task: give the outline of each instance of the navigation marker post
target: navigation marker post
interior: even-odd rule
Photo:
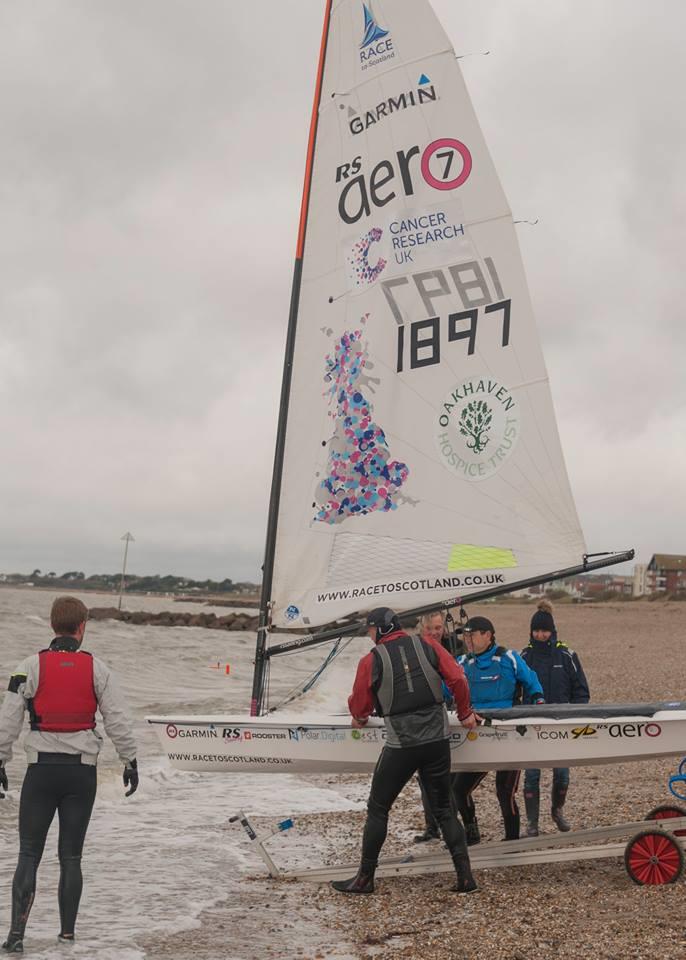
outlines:
[[[120,582],[120,587],[118,605],[118,610],[121,610],[122,600],[125,584],[125,577],[127,558],[129,543],[131,542],[135,542],[134,537],[128,532],[119,539],[125,541],[125,547],[123,560],[123,564]]]

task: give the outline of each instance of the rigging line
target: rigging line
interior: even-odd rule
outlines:
[[[335,641],[334,646],[317,669],[306,681],[302,686],[299,685],[295,687],[275,706],[269,712],[273,712],[292,702],[302,696],[310,690],[328,667],[338,655],[344,651],[354,638],[350,637],[342,644],[343,637]],[[297,653],[301,651],[294,651],[291,653]],[[292,655],[287,653],[285,656]]]

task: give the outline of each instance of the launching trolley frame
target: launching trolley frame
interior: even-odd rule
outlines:
[[[514,840],[478,844],[470,848],[470,859],[474,870],[611,858],[623,858],[626,870],[632,881],[640,885],[658,885],[675,882],[683,874],[685,859],[686,827],[686,809],[672,804],[655,807],[643,820],[562,833],[548,834]],[[274,831],[260,836],[242,811],[230,821],[240,822],[266,866],[271,878],[321,883],[348,878],[356,873],[359,865],[355,863],[288,869],[279,868],[265,846],[266,841],[291,826],[293,821],[282,821]],[[376,878],[412,876],[455,871],[449,852],[441,845],[432,850],[381,860],[376,871]]]

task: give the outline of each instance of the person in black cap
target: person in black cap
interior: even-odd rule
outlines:
[[[522,659],[536,672],[548,703],[588,703],[590,698],[588,684],[578,655],[558,639],[552,606],[547,600],[541,600],[531,620],[529,645],[522,651]],[[525,773],[524,792],[527,821],[527,836],[539,836],[540,785],[540,769],[527,769]],[[572,828],[563,813],[569,784],[569,768],[554,768],[551,795],[551,816],[559,831],[566,832]]]
[[[12,745],[21,732],[26,712],[30,718],[30,729],[23,743],[28,762],[19,804],[19,856],[12,887],[12,910],[10,931],[1,949],[9,953],[22,953],[24,933],[36,890],[36,876],[51,822],[57,812],[59,823],[58,853],[60,868],[58,899],[61,927],[58,940],[72,942],[82,889],[81,856],[97,788],[96,765],[103,738],[96,731],[96,710],[100,710],[106,731],[124,764],[123,780],[127,797],[134,793],[139,783],[132,721],[113,674],[102,661],[81,649],[89,611],[78,598],[63,596],[56,599],[51,608],[51,625],[56,635],[48,648],[29,657],[12,673],[0,713],[0,789],[9,787],[4,765],[12,756]]]
[[[488,618],[476,616],[469,619],[463,630],[468,652],[458,659],[468,680],[473,704],[477,711],[512,707],[521,685],[528,702],[543,703],[543,691],[536,675],[515,651],[496,645],[494,625]],[[487,777],[487,772],[457,772],[452,778],[453,791],[457,807],[464,822],[468,845],[480,842],[480,834],[472,792]],[[497,770],[496,775],[496,791],[503,818],[506,840],[519,839],[520,816],[516,798],[521,770]]]
[[[374,877],[380,852],[386,837],[389,811],[403,788],[414,774],[418,772],[445,842],[451,854],[457,877],[455,892],[469,893],[478,889],[471,870],[464,832],[450,806],[450,769],[449,722],[443,696],[444,680],[454,697],[458,716],[464,728],[473,729],[479,720],[471,708],[468,686],[463,672],[449,653],[437,642],[404,633],[392,609],[381,607],[371,611],[367,618],[368,633],[376,647],[359,662],[351,696],[348,701],[353,727],[362,728],[374,711],[385,719],[386,741],[374,771],[367,808],[368,813],[363,835],[360,869],[354,878],[331,883],[335,890],[350,894],[370,894],[374,892]]]

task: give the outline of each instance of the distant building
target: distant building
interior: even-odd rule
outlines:
[[[647,564],[636,564],[633,569],[632,594],[635,597],[645,596],[649,591],[647,585]]]
[[[686,555],[654,554],[647,567],[646,580],[646,588],[648,593],[669,593],[686,592]]]
[[[551,581],[529,589],[529,593],[533,596],[539,596],[544,594],[548,591],[563,591],[574,599],[585,598],[592,598],[602,594],[611,593],[632,596],[633,577],[609,574],[590,574],[581,574],[557,581]]]

